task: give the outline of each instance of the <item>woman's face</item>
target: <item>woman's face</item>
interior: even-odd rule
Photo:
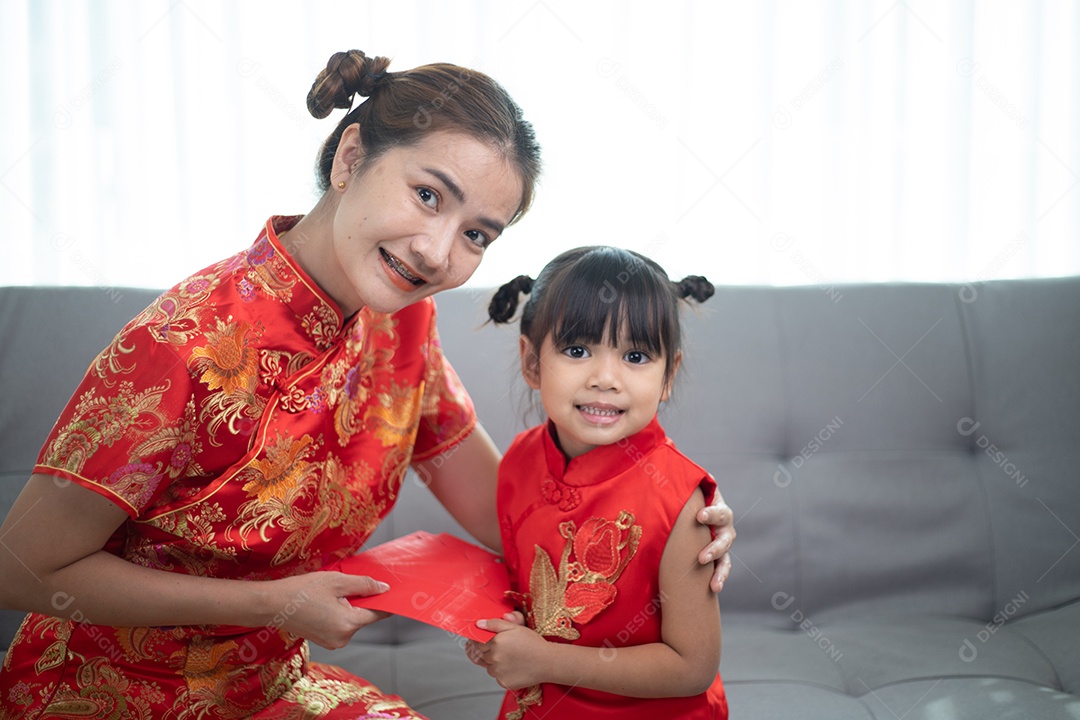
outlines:
[[[341,177],[346,183],[333,218],[332,250],[337,264],[325,290],[340,303],[347,316],[364,306],[379,312],[393,312],[437,292],[462,285],[478,267],[487,246],[499,236],[522,202],[523,182],[509,160],[494,147],[469,135],[450,131],[432,133],[415,145],[392,148],[355,174],[362,161],[356,124],[343,133],[339,155],[348,160],[350,144],[357,148]]]

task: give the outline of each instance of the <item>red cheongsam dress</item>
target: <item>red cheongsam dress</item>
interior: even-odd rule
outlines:
[[[660,560],[675,520],[696,488],[701,488],[707,501],[712,498],[716,483],[707,472],[679,452],[655,419],[643,430],[614,444],[598,447],[567,462],[553,438],[551,423],[527,430],[516,438],[499,466],[498,503],[502,540],[512,586],[522,597],[528,625],[550,641],[612,649],[661,641],[662,598],[659,585]],[[499,720],[516,718],[654,720],[658,718],[727,719],[726,699],[719,673],[708,691],[697,696],[653,699],[631,698],[595,690],[551,684],[510,692],[505,697]]]
[[[296,263],[278,237],[299,219],[278,217],[270,219],[252,247],[179,283],[128,324],[92,364],[42,449],[35,471],[88,488],[122,507],[130,516],[107,543],[106,550],[136,565],[174,573],[258,581],[316,571],[357,551],[395,503],[407,465],[458,444],[476,425],[473,405],[441,352],[431,298],[389,315],[363,310],[348,319]],[[0,670],[0,718],[57,718],[162,719],[419,717],[405,702],[340,669],[309,661],[306,642],[275,625],[259,628],[209,626],[115,627],[97,625],[79,609],[79,597],[56,597],[59,618],[32,612],[21,625]]]

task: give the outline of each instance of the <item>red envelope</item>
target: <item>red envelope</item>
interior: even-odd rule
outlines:
[[[422,531],[417,531],[340,561],[327,569],[355,575],[365,575],[387,583],[391,587],[386,593],[370,596],[348,598],[351,605],[406,616],[483,643],[495,634],[475,626],[477,619],[498,618],[515,609],[505,595],[510,589],[508,574],[502,558],[487,550],[445,533],[435,535]]]

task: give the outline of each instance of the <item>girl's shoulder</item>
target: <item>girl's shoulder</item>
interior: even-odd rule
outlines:
[[[508,457],[522,453],[539,453],[543,452],[544,442],[544,435],[547,431],[547,424],[540,424],[521,432],[514,438],[503,457],[504,463]]]

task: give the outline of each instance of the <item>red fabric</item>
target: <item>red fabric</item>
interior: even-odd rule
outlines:
[[[408,463],[460,443],[476,425],[473,405],[441,352],[430,298],[390,315],[363,310],[348,320],[291,258],[276,234],[291,228],[297,218],[272,218],[252,247],[181,282],[134,319],[96,359],[48,438],[34,471],[80,484],[110,499],[130,515],[105,548],[130,562],[166,571],[222,578],[274,579],[317,570],[356,552],[394,504]],[[343,671],[307,662],[307,643],[277,628],[168,627],[120,628],[98,626],[76,612],[70,621],[31,613],[14,640],[0,672],[0,717],[188,718],[301,717],[416,716],[404,702]]]
[[[695,489],[701,487],[707,501],[711,499],[716,485],[709,474],[677,451],[655,418],[643,431],[612,445],[600,446],[567,462],[547,426],[536,427],[517,436],[500,465],[498,504],[502,538],[512,586],[518,593],[531,627],[551,641],[612,649],[661,641],[660,559],[676,518]],[[622,720],[651,720],[668,717],[722,719],[727,717],[726,699],[719,674],[707,692],[692,698],[632,699],[594,690],[542,684],[537,705],[525,690],[506,694],[499,718],[618,718]]]

